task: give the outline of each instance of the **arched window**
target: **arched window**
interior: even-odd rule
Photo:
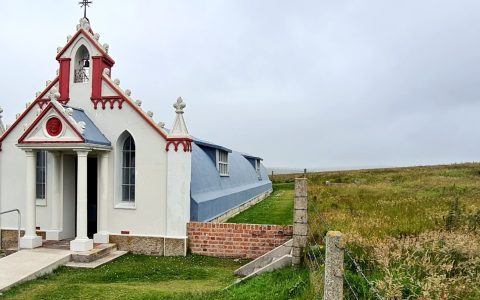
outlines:
[[[131,203],[135,202],[135,142],[130,134],[125,140],[121,151],[122,155],[122,201]]]
[[[79,83],[88,82],[90,77],[90,56],[87,48],[83,45],[79,47],[75,56],[74,69],[74,81],[75,83]]]

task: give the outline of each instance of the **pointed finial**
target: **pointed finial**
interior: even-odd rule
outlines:
[[[90,29],[90,24],[88,19],[87,18],[84,18],[80,19],[80,28],[84,29],[85,31],[89,31]]]
[[[54,101],[58,101],[58,97],[59,99],[60,97],[61,96],[56,87],[52,87],[52,88],[49,93],[49,98],[52,102]]]
[[[186,105],[182,98],[178,97],[175,104],[172,106],[175,108],[176,116],[170,134],[175,137],[188,137],[189,135],[188,131],[183,115]]]
[[[5,132],[6,128],[5,129],[4,125],[2,121],[2,117],[3,109],[0,105],[0,136]]]
[[[183,111],[186,106],[186,105],[182,98],[180,97],[179,96],[173,106],[176,110],[176,113],[178,114],[182,114],[185,112]]]

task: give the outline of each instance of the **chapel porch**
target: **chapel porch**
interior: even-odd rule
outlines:
[[[24,225],[25,233],[20,240],[20,247],[30,249],[40,247],[43,239],[35,233],[37,229],[44,230],[46,234],[46,240],[57,240],[70,239],[70,251],[88,251],[94,248],[94,240],[98,243],[108,243],[107,222],[108,178],[108,164],[111,148],[111,143],[85,113],[84,110],[60,105],[52,94],[52,99],[48,105],[37,117],[20,138],[17,147],[24,151],[26,164],[25,193]],[[37,167],[38,160],[36,155],[40,152],[48,153],[52,161],[49,169],[51,181],[48,186],[51,190],[44,206],[49,207],[48,216],[50,224],[49,228],[37,228],[37,209],[42,206],[37,206],[37,185],[40,174]]]

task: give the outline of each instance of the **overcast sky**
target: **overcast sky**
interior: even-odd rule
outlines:
[[[155,111],[154,118],[171,126],[174,117],[173,102],[181,95],[187,104],[185,119],[192,135],[237,150],[262,156],[267,167],[347,168],[416,165],[473,161],[480,161],[480,1],[401,0],[323,1],[238,0],[144,1],[94,0],[88,14],[93,30],[101,35],[100,42],[110,44],[110,54],[116,61],[111,78],[120,78],[122,88],[132,89],[134,98],[143,100],[143,109]],[[73,0],[12,1],[0,0],[2,23],[0,30],[0,104],[4,109],[4,123],[12,123],[15,117],[55,73],[58,65],[55,59],[57,46],[65,45],[67,35],[73,35],[82,11]]]

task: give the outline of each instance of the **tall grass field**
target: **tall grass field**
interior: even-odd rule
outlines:
[[[359,263],[363,271],[382,297],[389,299],[480,299],[480,163],[438,166],[314,173],[308,175],[310,234],[310,240],[321,240],[328,228],[344,232],[348,249]],[[371,299],[375,296],[366,282],[360,277],[353,264],[347,261],[345,267],[346,276],[353,285],[354,290],[360,299]],[[293,183],[295,175],[280,175],[273,178],[274,184],[287,185]],[[312,279],[312,285],[321,295],[322,285],[322,274],[321,269]],[[353,294],[346,289],[346,298],[354,299]]]

